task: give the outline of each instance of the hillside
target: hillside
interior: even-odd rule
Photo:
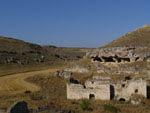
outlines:
[[[21,40],[0,36],[0,76],[3,75],[21,72],[25,72],[29,71],[38,70],[42,69],[47,68],[50,66],[54,66],[61,65],[66,63],[66,61],[72,61],[81,59],[85,54],[87,50],[90,50],[87,48],[66,48],[51,46],[43,46],[31,43],[26,42]]]
[[[128,33],[121,37],[116,40],[115,40],[108,44],[103,47],[119,47],[128,46],[126,47],[137,46],[146,47],[146,46],[150,47],[150,25],[145,25],[137,29],[132,32]]]
[[[24,41],[11,38],[4,37],[0,36],[0,64],[6,64],[15,63],[24,65],[27,64],[39,63],[48,61],[55,60],[55,57],[50,53],[52,52],[49,52],[45,49],[40,46],[40,45],[24,42]]]

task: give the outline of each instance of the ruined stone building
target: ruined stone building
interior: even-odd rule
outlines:
[[[134,94],[135,95],[139,95],[146,98],[150,99],[150,76],[143,78],[139,78],[131,79],[127,78],[123,81],[119,81],[117,82],[112,80],[112,79],[105,77],[98,76],[94,76],[92,80],[88,80],[83,84],[75,80],[71,79],[69,81],[67,84],[67,98],[70,99],[91,99],[93,98],[103,100],[111,100],[113,99],[123,101],[130,101]],[[145,74],[146,70],[144,71],[142,67],[139,67],[142,65],[133,66],[125,65],[127,64],[136,62],[141,61],[146,61],[150,58],[150,54],[149,52],[145,53],[143,50],[147,48],[145,47],[112,47],[108,48],[99,48],[87,53],[85,58],[89,58],[92,62],[92,66],[96,66],[96,72],[100,74],[103,73],[108,75],[115,74],[115,75],[120,74]],[[150,71],[149,74],[147,75],[150,75]]]
[[[110,78],[106,78],[98,76],[94,76],[93,79],[94,80],[87,80],[83,86],[80,82],[72,79],[71,78],[67,84],[67,98],[70,99],[91,99],[93,98],[103,100],[110,100],[114,99],[122,101],[128,101],[130,100],[132,95],[135,94],[141,95],[144,97],[149,99],[150,97],[150,80],[149,80],[145,78],[135,79],[133,80],[127,79],[124,81],[116,82],[118,83],[113,82]]]

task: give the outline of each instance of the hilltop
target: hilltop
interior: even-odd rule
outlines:
[[[88,52],[87,53],[85,57],[86,59],[81,60],[76,64],[84,66],[90,66],[89,73],[90,71],[89,76],[98,75],[102,76],[102,75],[111,77],[112,78],[116,80],[119,78],[116,77],[120,77],[119,79],[125,79],[122,77],[126,76],[137,77],[146,77],[147,73],[147,66],[149,66],[150,64],[150,25],[145,25],[131,32],[126,34],[123,36],[104,46]]]
[[[136,46],[145,47],[150,47],[150,25],[145,25],[133,31],[128,33],[121,37],[115,40],[108,44],[107,44],[104,46],[102,47],[125,47],[123,46],[129,47],[134,46],[138,47]]]

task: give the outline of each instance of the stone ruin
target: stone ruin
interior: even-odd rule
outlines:
[[[116,82],[109,78],[107,77],[95,76],[94,75],[92,80],[86,80],[84,84],[82,84],[78,81],[73,79],[74,78],[70,78],[67,84],[67,99],[91,99],[110,100],[114,99],[116,100],[123,101],[127,101],[132,100],[130,101],[134,104],[140,103],[144,98],[150,99],[150,71],[148,71],[148,76],[144,78],[138,78],[130,79],[130,77],[126,77],[125,80]],[[125,75],[134,74],[142,74],[146,72],[148,70],[144,69],[138,65],[130,66],[126,63],[132,63],[140,61],[147,61],[147,63],[150,59],[150,55],[149,52],[144,52],[143,50],[147,49],[147,47],[111,47],[107,48],[99,48],[87,53],[85,57],[86,58],[90,58],[93,63],[91,64],[96,67],[96,72],[100,74],[104,73],[105,74],[109,75],[113,74],[117,75],[118,74],[127,74]]]
[[[149,53],[138,53],[135,51],[140,50],[147,48],[148,47],[109,47],[107,48],[100,48],[93,50],[95,51],[87,52],[86,57],[91,58],[91,61],[94,62],[109,63],[125,63],[130,62],[143,61],[148,58],[149,58],[150,54],[149,56]]]
[[[150,79],[146,78],[132,79],[131,81],[130,77],[126,77],[124,81],[116,82],[112,81],[110,78],[106,77],[97,76],[93,76],[93,79],[91,80],[87,80],[84,85],[82,84],[78,81],[71,78],[67,84],[67,99],[94,99],[107,100],[111,100],[113,99],[121,101],[127,101],[131,100],[133,95],[140,95],[144,97],[145,98],[150,99]]]

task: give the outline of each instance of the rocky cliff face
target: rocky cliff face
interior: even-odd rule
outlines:
[[[97,73],[112,74],[139,74],[146,73],[146,69],[143,65],[142,63],[144,62],[148,63],[149,61],[150,56],[150,52],[148,51],[150,48],[148,47],[110,47],[106,48],[98,48],[93,51],[87,52],[85,59],[86,58],[91,60],[91,64],[95,67],[96,67]],[[132,64],[134,65],[131,65]]]
[[[108,63],[106,62],[117,63],[123,63],[127,62],[131,63],[129,62],[143,61],[149,58],[150,57],[150,53],[144,53],[146,54],[138,53],[136,52],[139,50],[141,50],[146,48],[148,47],[111,47],[107,48],[99,48],[91,52],[88,52],[86,55],[86,57],[91,58],[92,62],[101,62]]]

